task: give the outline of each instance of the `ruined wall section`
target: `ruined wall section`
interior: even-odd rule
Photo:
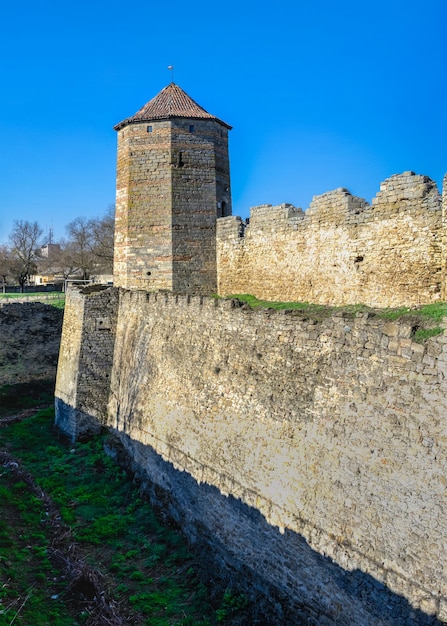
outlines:
[[[56,425],[73,440],[86,433],[97,432],[107,420],[107,410],[110,388],[110,375],[112,369],[119,298],[119,290],[110,288],[100,292],[86,293],[86,290],[71,288],[67,294],[55,391]]]
[[[83,339],[84,299],[77,290],[69,290],[66,295],[66,299],[58,363],[55,392],[56,412],[56,423],[70,438],[75,439],[78,429],[83,428],[78,422],[80,421],[78,411],[78,374],[81,344]],[[64,406],[68,409],[63,410]]]
[[[388,322],[364,313],[355,316],[337,315],[319,322],[296,312],[253,311],[248,308],[233,308],[235,303],[195,297],[127,292],[122,294],[117,330],[109,409],[109,425],[119,432],[140,470],[183,504],[182,525],[192,538],[200,528],[209,531],[238,559],[288,594],[296,603],[316,606],[338,624],[413,624],[400,615],[396,598],[406,597],[413,606],[447,621],[447,554],[439,538],[447,534],[445,519],[447,458],[446,416],[447,339],[444,335],[421,345],[411,340],[411,323]],[[361,577],[350,580],[357,591],[349,591],[330,565],[321,566],[292,545],[302,536],[311,548],[347,572],[357,571],[378,581],[397,596],[385,602],[388,617],[382,621],[361,598],[365,590]],[[225,507],[210,499],[202,504],[199,485],[208,486],[260,513],[270,526],[286,533],[282,544],[277,537],[266,552],[264,537],[253,538],[257,522],[253,512],[232,520]],[[198,484],[193,503],[151,458],[152,450],[169,466],[188,473]]]
[[[342,188],[315,197],[306,213],[289,205],[253,207],[247,227],[236,217],[220,219],[217,226],[218,290],[221,295],[249,293],[259,298],[283,301],[305,301],[335,305],[362,303],[380,307],[413,305],[440,300],[445,278],[442,268],[442,245],[444,234],[441,199],[435,183],[427,177],[406,172],[385,180],[371,205]]]

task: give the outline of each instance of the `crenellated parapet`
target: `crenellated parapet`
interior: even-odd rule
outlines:
[[[358,220],[357,215],[369,206],[365,199],[354,196],[345,188],[337,188],[337,189],[320,195],[314,196],[310,205],[306,212],[306,216],[312,221],[320,223],[348,224]]]
[[[372,202],[373,206],[378,205],[408,202],[417,208],[417,201],[428,197],[428,206],[439,199],[439,193],[435,182],[427,176],[417,175],[414,172],[408,171],[402,174],[394,175],[384,181],[380,186],[380,190]]]
[[[250,293],[260,298],[285,301],[306,301],[337,305],[363,303],[373,306],[409,306],[439,300],[444,290],[445,273],[443,267],[444,226],[441,197],[435,182],[428,177],[406,172],[390,177],[380,185],[380,190],[370,204],[364,199],[354,196],[343,187],[315,197],[305,212],[286,203],[278,206],[264,205],[252,208],[247,225],[235,216],[218,221],[217,230],[218,294]]]

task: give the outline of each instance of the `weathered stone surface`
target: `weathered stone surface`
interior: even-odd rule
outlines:
[[[114,285],[130,288],[166,289],[178,292],[201,293],[215,293],[217,288],[216,251],[216,216],[231,214],[231,200],[228,149],[228,127],[214,119],[201,120],[182,118],[130,124],[118,130],[117,182],[115,238]]]
[[[435,183],[427,177],[405,172],[391,177],[382,183],[379,192],[370,205],[341,188],[315,197],[306,212],[288,205],[273,206],[267,205],[252,208],[249,224],[245,226],[240,219],[232,216],[217,221],[217,241],[218,290],[221,295],[248,293],[267,300],[300,301],[338,305],[363,303],[372,306],[411,306],[445,299],[445,227],[441,198]],[[447,201],[444,189],[444,206]]]
[[[231,556],[276,588],[294,605],[316,610],[321,624],[424,624],[447,598],[445,535],[447,448],[444,337],[430,339],[426,349],[408,339],[408,324],[393,323],[393,351],[388,346],[389,323],[362,314],[348,318],[337,315],[318,323],[294,312],[254,311],[230,301],[111,289],[97,296],[69,296],[63,341],[77,356],[77,378],[70,393],[65,392],[74,367],[68,353],[61,352],[57,390],[62,403],[86,414],[93,415],[120,434],[140,474],[170,494],[172,511],[192,541],[202,532],[213,537]],[[98,330],[94,317],[111,319],[111,330]],[[109,342],[94,348],[100,333],[108,334]],[[104,363],[100,369],[91,365],[100,353]],[[80,311],[84,311],[83,330],[79,332]],[[181,475],[189,476],[187,489]],[[421,370],[425,358],[431,363]]]
[[[100,427],[100,423],[106,419],[106,410],[110,389],[110,375],[113,362],[118,304],[118,292],[113,288],[87,295],[73,288],[67,294],[58,367],[57,372],[55,393],[56,399],[56,425],[73,440],[88,432],[97,431]]]
[[[269,625],[428,625],[446,619],[447,593],[446,509],[447,439],[447,337],[439,336],[423,346],[412,342],[412,324],[384,321],[364,313],[349,317],[338,312],[320,323],[296,312],[253,311],[240,303],[172,293],[211,294],[249,293],[268,300],[305,301],[326,304],[367,304],[380,307],[409,306],[445,299],[447,178],[442,201],[434,181],[408,171],[385,180],[371,205],[342,188],[315,197],[306,213],[290,205],[254,207],[248,224],[231,215],[228,155],[228,126],[213,116],[193,120],[198,105],[189,99],[187,116],[182,108],[173,114],[168,92],[179,90],[173,85],[133,116],[118,125],[118,150],[115,254],[115,287],[99,294],[70,293],[67,302],[56,389],[56,424],[73,439],[106,425],[115,432],[130,455],[147,491],[182,527],[193,545],[213,556],[216,574],[226,568],[232,580],[244,581],[269,599]],[[265,604],[256,604],[260,616]]]

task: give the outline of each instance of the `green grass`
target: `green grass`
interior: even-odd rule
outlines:
[[[443,319],[447,317],[447,302],[437,302],[412,308],[406,307],[383,309],[375,309],[376,314],[383,319],[396,320],[403,316],[415,314],[422,316],[423,319],[430,321],[441,323]]]
[[[443,318],[447,317],[447,302],[439,302],[435,303],[422,306],[417,311],[426,318],[438,322],[442,322]]]
[[[379,317],[393,321],[402,318],[412,324],[412,329],[411,338],[418,343],[423,343],[429,339],[443,333],[445,329],[446,325],[443,320],[447,318],[447,303],[443,302],[438,302],[411,309],[407,307],[403,307],[394,309],[388,309],[378,310],[376,313]]]
[[[27,301],[39,301],[43,303],[48,304],[57,308],[64,308],[65,304],[65,293],[59,292],[31,292],[27,293],[0,293],[0,301],[13,301],[19,299]]]
[[[334,307],[306,302],[285,302],[262,300],[255,297],[249,294],[235,294],[227,297],[224,299],[235,299],[248,305],[253,309],[282,310],[292,310],[302,314],[307,317],[320,321],[329,317],[337,309]]]
[[[212,607],[208,600],[208,592],[197,577],[195,561],[182,535],[177,531],[161,524],[150,505],[134,487],[129,476],[103,452],[104,438],[100,437],[68,447],[56,439],[52,431],[53,409],[45,409],[33,416],[0,429],[0,447],[18,459],[58,508],[64,528],[69,530],[68,545],[75,545],[85,561],[102,572],[111,597],[131,616],[131,623],[159,626],[207,626],[224,623],[246,605],[242,596],[223,594],[221,605]],[[49,624],[64,626],[84,623],[83,608],[74,606],[67,594],[67,582],[52,561],[49,547],[54,540],[46,522],[45,507],[23,480],[14,480],[13,472],[3,468],[0,478],[0,496],[2,503],[2,515],[0,525],[0,579],[7,582],[0,588],[0,626],[8,624],[42,626]]]
[[[263,300],[257,299],[256,297],[249,294],[236,294],[225,297],[228,299],[237,299],[247,304],[253,308],[267,308],[277,310],[297,310],[304,311],[323,312],[335,310],[335,307],[330,307],[323,305],[313,304],[306,302],[283,302]]]
[[[65,296],[59,298],[58,299],[50,300],[46,303],[56,308],[60,309],[64,309],[65,307]]]
[[[261,308],[275,310],[292,310],[303,313],[303,315],[319,320],[329,317],[336,311],[341,311],[348,315],[355,315],[360,312],[372,311],[372,309],[362,304],[348,305],[341,307],[326,305],[316,304],[308,302],[286,302],[263,300],[257,298],[249,294],[236,294],[225,297],[228,299],[236,299],[247,304],[254,309]]]
[[[76,623],[72,618],[67,616],[63,603],[50,598],[59,598],[65,587],[65,582],[61,581],[60,572],[55,569],[50,561],[48,550],[50,543],[42,527],[42,520],[45,513],[41,503],[30,491],[25,483],[15,481],[8,471],[2,470],[0,493],[2,505],[2,517],[0,523],[0,570],[2,584],[0,588],[0,625],[19,624],[32,624],[36,626],[45,626],[49,624],[56,624],[60,626],[69,626]]]
[[[415,328],[412,333],[411,337],[415,342],[419,343],[423,343],[427,340],[431,338],[441,334],[444,332],[444,328],[440,327],[436,327],[434,328]]]
[[[393,321],[400,319],[410,322],[413,328],[412,337],[416,342],[422,342],[443,332],[446,326],[443,320],[447,318],[447,302],[438,302],[413,308],[405,307],[378,309],[361,304],[338,307],[314,304],[306,302],[280,302],[260,300],[250,294],[237,294],[226,297],[229,299],[236,299],[247,304],[253,309],[262,308],[277,310],[291,310],[300,311],[305,315],[319,321],[330,316],[336,311],[341,312],[348,316],[363,312],[367,312],[382,319]]]

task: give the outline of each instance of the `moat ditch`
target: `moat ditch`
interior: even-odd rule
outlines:
[[[68,446],[53,429],[54,412],[52,407],[19,409],[26,397],[22,395],[15,413],[3,414],[0,420],[0,485],[2,508],[0,527],[0,625],[20,624],[37,626],[51,624],[63,626],[78,624],[99,625],[144,624],[190,626],[210,626],[216,624],[252,624],[247,599],[228,585],[211,588],[203,582],[207,571],[190,550],[182,534],[166,520],[161,521],[142,494],[129,473],[114,462],[104,453],[104,435]]]
[[[231,580],[218,579],[207,563],[191,552],[178,529],[164,517],[162,521],[154,513],[130,475],[104,455],[102,437],[68,446],[52,431],[54,381],[61,324],[60,315],[53,327],[42,330],[39,325],[52,323],[46,311],[31,311],[31,320],[27,320],[24,311],[0,318],[2,347],[13,344],[13,359],[6,374],[2,364],[0,373],[7,382],[0,388],[0,448],[3,454],[0,464],[2,499],[2,519],[0,525],[0,562],[1,584],[0,624],[74,624],[192,624],[199,626],[210,624],[275,624],[259,617],[260,611]],[[347,319],[357,314],[382,315],[392,321],[403,315],[411,327],[414,339],[425,341],[416,335],[420,328],[434,334],[442,331],[441,323],[446,313],[446,304],[439,303],[426,315],[419,310],[402,309],[378,312],[358,306],[337,311]],[[301,304],[295,308],[288,303],[263,303],[264,308],[283,309],[289,314],[313,317],[318,321],[329,313],[323,308],[314,312]],[[39,361],[40,345],[49,346],[49,336],[52,348],[43,352],[45,358]],[[114,507],[109,511],[97,508],[104,501],[110,501]],[[234,306],[256,308],[240,298]],[[129,528],[131,539],[128,545],[122,537]],[[123,504],[117,504],[118,493],[127,496]],[[183,596],[174,591],[174,582],[180,584]],[[70,492],[68,488],[75,476],[78,481]],[[161,547],[155,547],[161,534]],[[30,323],[34,329],[31,334],[27,329]],[[118,487],[117,475],[124,482]],[[93,502],[85,499],[92,492]],[[171,531],[177,539],[169,539]]]

